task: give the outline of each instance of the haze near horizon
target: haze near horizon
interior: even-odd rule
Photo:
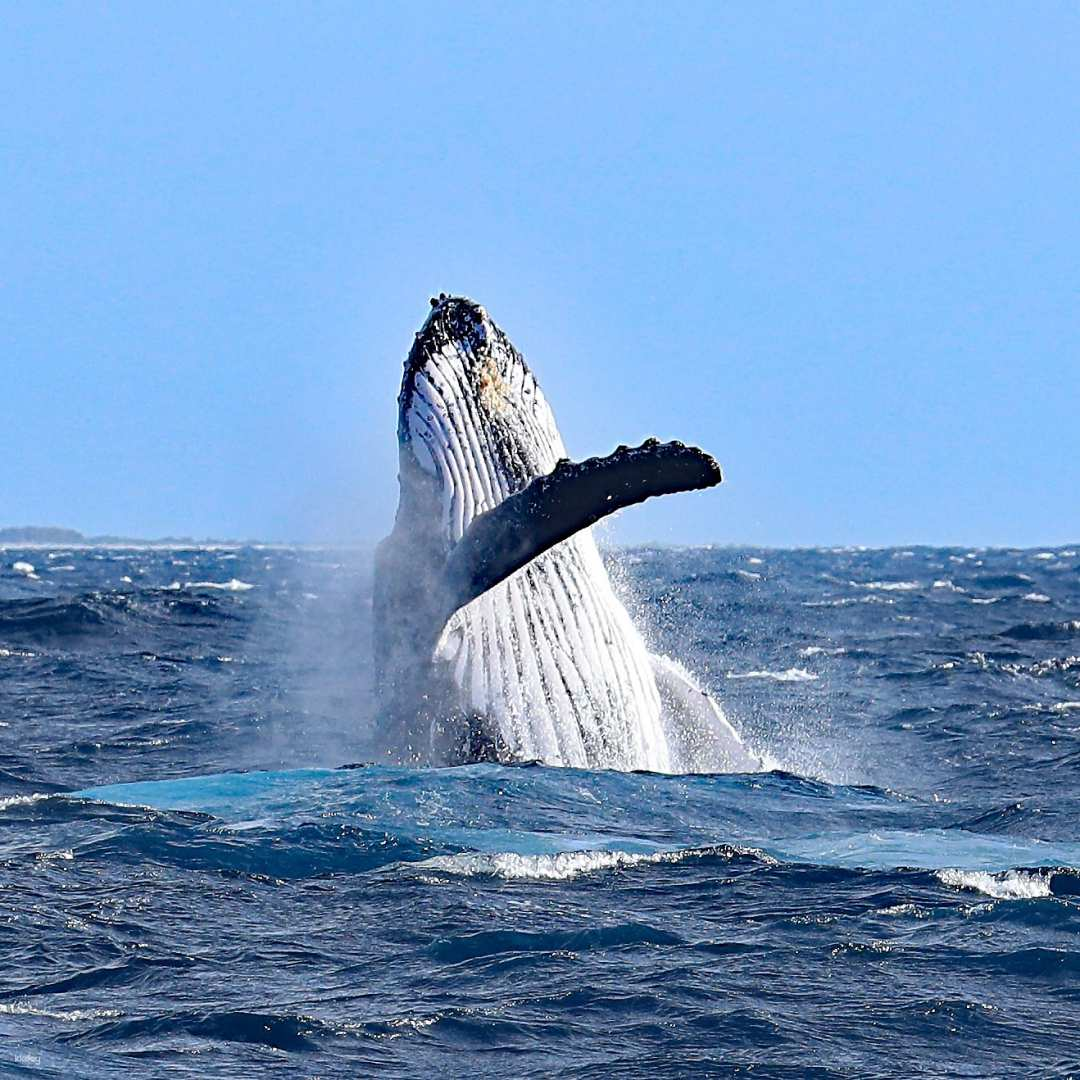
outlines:
[[[3,375],[10,407],[0,434],[5,470],[0,524],[68,525],[89,534],[225,536],[307,541],[378,538],[389,531],[396,502],[396,399],[402,362],[434,292],[464,293],[483,303],[526,356],[553,406],[571,455],[584,458],[651,435],[701,444],[722,462],[727,480],[717,491],[655,500],[618,517],[606,539],[671,543],[1052,545],[1080,540],[1080,395],[1078,66],[1080,12],[1068,5],[682,5],[659,11],[622,5],[304,6],[190,4],[182,8],[61,4],[5,8],[0,222],[5,242]]]

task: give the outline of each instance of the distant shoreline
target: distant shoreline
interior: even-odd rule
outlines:
[[[207,538],[200,539],[188,536],[176,537],[170,536],[152,539],[105,534],[88,536],[74,529],[50,526],[13,526],[0,528],[0,547],[23,547],[28,548],[51,547],[195,547],[204,548],[213,547],[228,548],[281,546],[296,546],[284,543],[268,542],[250,539],[246,540]]]
[[[238,550],[246,548],[262,550],[306,549],[310,550],[369,551],[376,546],[375,541],[351,540],[295,541],[180,537],[142,538],[108,535],[88,536],[74,529],[46,526],[0,527],[0,550],[12,549],[31,550],[63,548],[80,549]],[[878,551],[911,552],[921,549],[967,552],[1013,551],[1056,552],[1071,557],[1080,546],[1080,541],[1039,545],[897,543],[886,545],[835,544],[778,546],[745,542],[691,544],[667,541],[645,541],[612,544],[600,539],[601,550],[661,549],[670,550],[727,550],[757,552],[786,551],[820,551],[839,552]]]

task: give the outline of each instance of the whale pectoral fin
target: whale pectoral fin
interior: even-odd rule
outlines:
[[[722,476],[718,463],[702,450],[677,442],[663,443],[651,438],[636,448],[620,447],[608,456],[575,463],[562,459],[551,473],[538,478],[493,509],[475,518],[448,557],[445,570],[447,616],[493,587],[547,549],[618,510],[657,495],[708,488],[721,482]]]
[[[650,658],[661,702],[661,719],[676,771],[684,772],[752,772],[762,770],[762,760],[748,748],[711,695],[697,686],[687,672],[676,662],[665,656],[652,654]]]

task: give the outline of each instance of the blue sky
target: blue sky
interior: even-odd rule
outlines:
[[[1080,539],[1080,10],[1074,4],[805,4],[5,4],[0,52],[0,364],[5,392],[0,523],[60,523],[92,532],[250,536],[281,539],[376,538],[388,529],[396,501],[395,401],[402,359],[435,291],[461,292],[482,301],[528,357],[578,458],[653,434],[697,442],[717,454],[728,479],[718,491],[658,500],[622,514],[611,535],[621,541],[805,544],[967,543],[1044,544]]]

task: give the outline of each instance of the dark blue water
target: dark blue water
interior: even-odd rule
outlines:
[[[365,759],[371,571],[362,554],[290,550],[6,550],[0,562],[0,1075],[29,1077],[200,1076],[965,1076],[1080,1075],[1080,554],[1075,551],[824,551],[636,550],[619,555],[616,570],[654,644],[695,669],[776,770],[762,775],[677,777],[492,766],[426,771],[333,767]]]

